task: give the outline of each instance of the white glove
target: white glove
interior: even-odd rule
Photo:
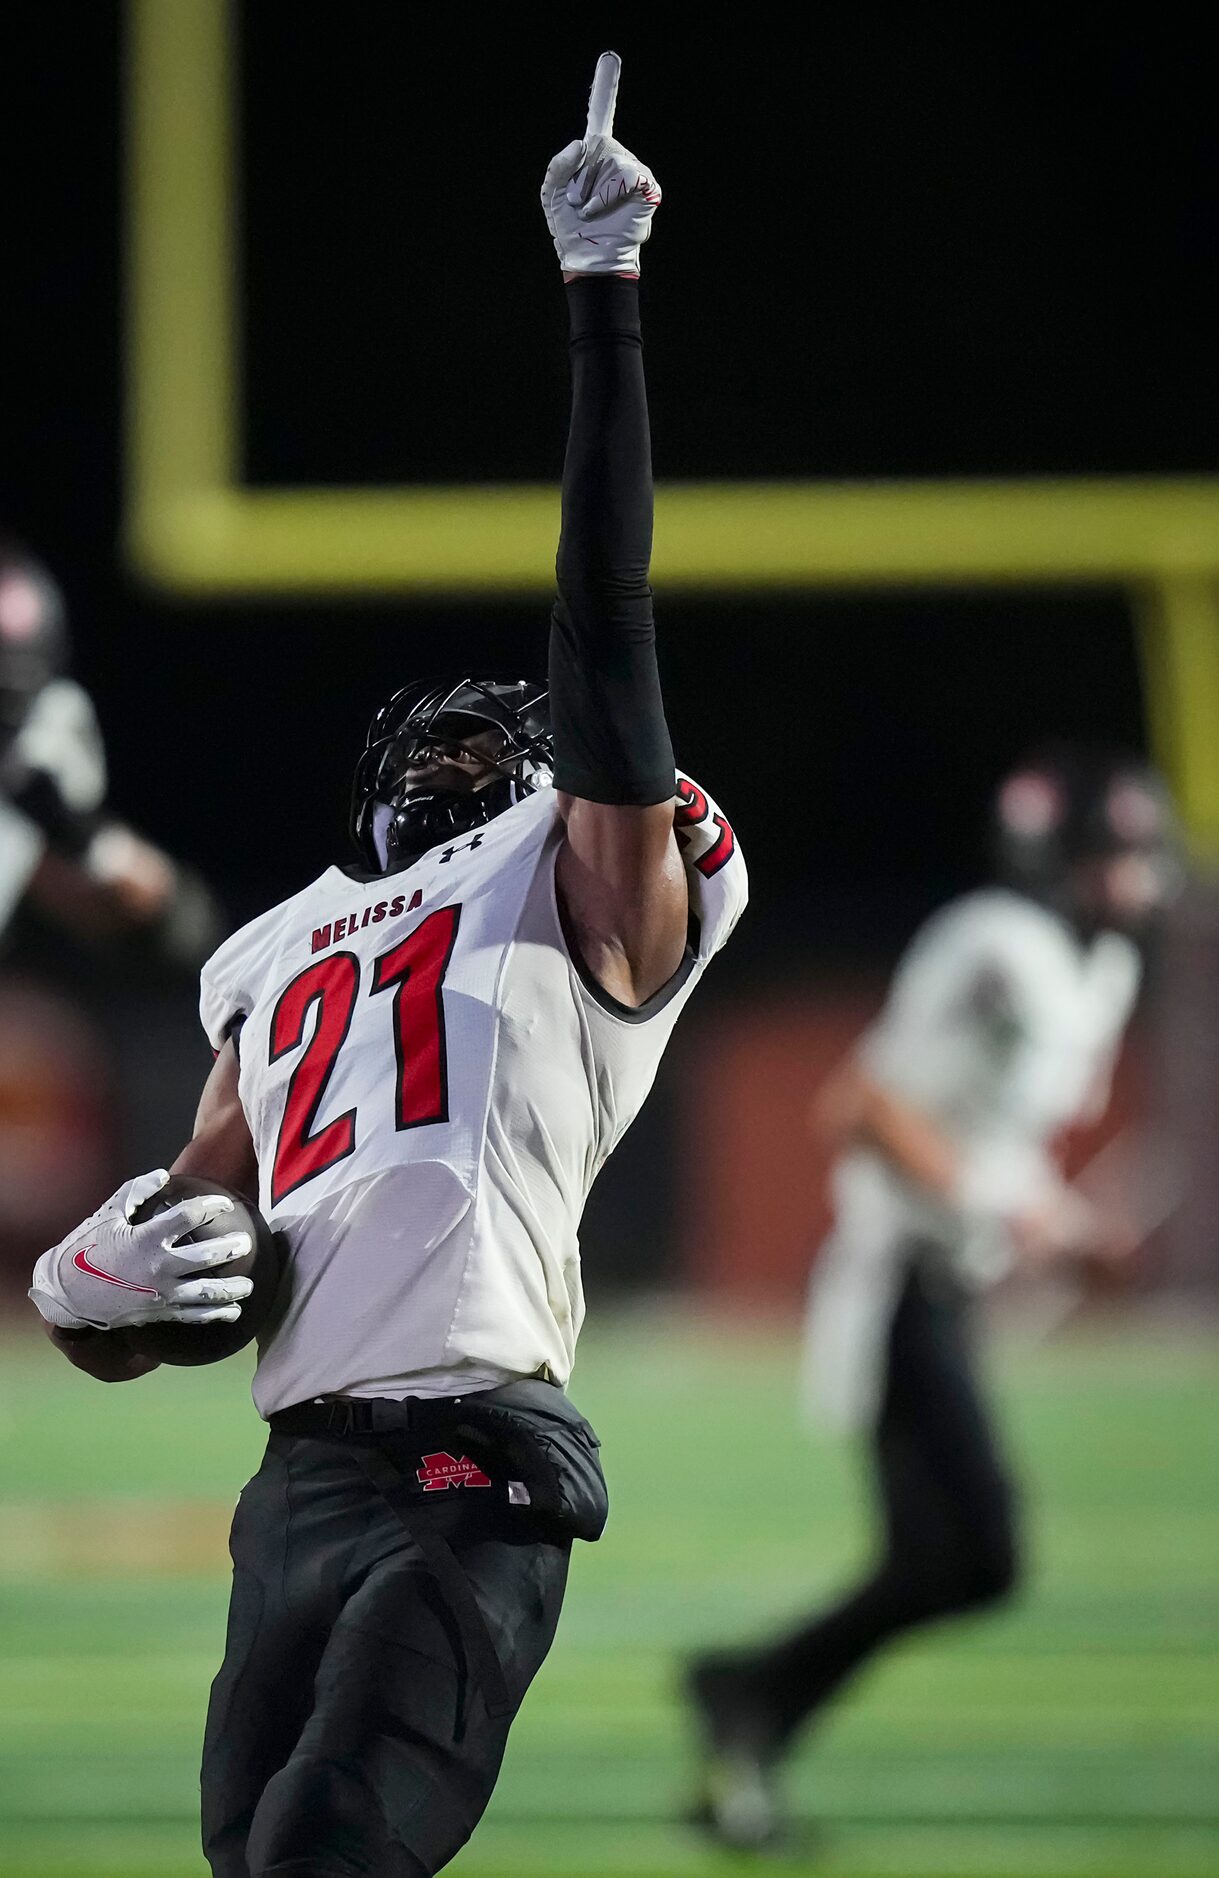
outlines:
[[[550,161],[541,192],[543,210],[563,271],[583,275],[620,274],[639,276],[641,244],[649,238],[652,216],[661,199],[660,186],[634,155],[612,137],[620,63],[617,53],[602,53],[595,72],[584,140],[573,142]]]
[[[240,1316],[240,1300],[251,1294],[252,1281],[244,1276],[183,1279],[181,1273],[220,1266],[251,1251],[250,1235],[242,1230],[195,1245],[177,1245],[177,1239],[232,1210],[232,1201],[220,1194],[192,1198],[132,1225],[131,1214],[166,1185],[170,1175],[161,1168],[124,1184],[99,1210],[38,1259],[29,1295],[46,1321],[61,1328],[110,1330],[160,1321],[193,1323],[232,1322]]]

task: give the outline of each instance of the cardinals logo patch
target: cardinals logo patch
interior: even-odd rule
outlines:
[[[425,1492],[434,1492],[463,1487],[487,1488],[492,1485],[490,1478],[466,1456],[456,1459],[446,1451],[422,1456],[422,1464],[416,1471]]]

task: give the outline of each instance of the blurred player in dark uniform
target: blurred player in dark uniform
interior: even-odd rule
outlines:
[[[115,818],[106,808],[107,776],[103,742],[92,704],[85,690],[69,676],[70,646],[63,596],[48,570],[20,545],[0,538],[0,935],[24,901],[86,943],[113,944],[138,939],[169,962],[195,970],[218,940],[220,925],[212,898],[197,876]]]
[[[861,1583],[830,1609],[760,1647],[708,1654],[693,1665],[689,1687],[706,1751],[697,1817],[725,1844],[760,1848],[781,1834],[775,1774],[796,1736],[879,1648],[916,1625],[1004,1600],[1017,1584],[1020,1551],[1012,1488],[972,1356],[973,1298],[1014,1266],[1039,1271],[1063,1260],[1131,1251],[1131,1224],[1058,1173],[1050,1146],[1065,1127],[1104,1113],[1112,1067],[1140,984],[1137,940],[1173,894],[1180,872],[1172,808],[1161,780],[1138,759],[1065,748],[1029,761],[1001,787],[994,817],[1000,884],[957,900],[931,918],[898,966],[884,1011],[852,1059],[820,1094],[813,1116],[840,1149],[833,1180],[836,1224],[815,1260],[809,1307],[806,1380],[810,1408],[869,1441],[884,1524],[877,1557]]]
[[[377,714],[355,779],[352,826],[360,865],[323,874],[225,943],[202,972],[202,1021],[219,1056],[178,1169],[252,1193],[289,1246],[285,1278],[253,1386],[271,1431],[265,1464],[244,1492],[233,1529],[234,1583],[225,1662],[213,1688],[203,1766],[204,1841],[216,1878],[415,1878],[443,1867],[473,1831],[495,1783],[510,1723],[555,1634],[572,1537],[598,1537],[606,1510],[594,1435],[564,1395],[583,1313],[577,1228],[591,1183],[644,1101],[676,1018],[746,902],[745,870],[728,820],[674,764],[657,675],[649,583],[653,494],[636,275],[660,190],[611,133],[618,60],[599,62],[586,135],[553,159],[542,201],[568,289],[573,390],[548,685],[462,673],[409,685]],[[223,1275],[244,1234],[177,1250],[174,1235],[226,1204],[202,1199],[144,1225],[130,1214],[165,1178],[160,1172],[129,1184],[39,1263],[32,1294],[63,1351],[95,1374],[126,1380],[150,1367],[124,1344],[125,1326],[162,1318],[235,1318],[250,1281]]]

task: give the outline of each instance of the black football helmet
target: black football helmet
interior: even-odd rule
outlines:
[[[0,754],[20,729],[38,692],[67,669],[69,650],[66,611],[62,592],[46,568],[17,543],[0,538]]]
[[[398,691],[374,716],[354,778],[350,822],[350,834],[365,865],[375,873],[393,872],[442,842],[455,839],[488,822],[538,788],[549,786],[554,770],[547,687],[534,681],[482,679],[462,675],[419,681]],[[461,750],[464,738],[490,728],[500,733],[503,745],[492,753],[495,775],[472,793],[404,782],[404,773],[424,750]]]
[[[1005,882],[1035,897],[1068,910],[1071,870],[1078,862],[1138,854],[1153,863],[1163,882],[1163,900],[1171,898],[1183,875],[1182,843],[1174,806],[1166,782],[1148,761],[1133,754],[1062,743],[1035,752],[1002,781],[995,799],[992,821],[992,842],[998,874]]]

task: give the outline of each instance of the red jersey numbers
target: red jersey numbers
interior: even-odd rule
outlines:
[[[278,1202],[297,1187],[352,1153],[355,1145],[355,1109],[349,1111],[314,1133],[310,1133],[339,1051],[347,1035],[358,994],[360,966],[355,955],[343,951],[311,965],[286,987],[276,1006],[270,1028],[270,1062],[301,1046],[312,1006],[318,1006],[312,1037],[291,1075],[273,1163],[271,1200]]]
[[[378,958],[374,966],[373,995],[392,988],[396,1063],[396,1128],[402,1130],[448,1120],[446,1042],[441,988],[457,934],[460,907],[438,909],[394,949]]]
[[[270,1028],[270,1062],[301,1047],[312,1008],[318,1006],[313,1031],[291,1076],[273,1162],[271,1192],[273,1205],[350,1154],[355,1149],[357,1111],[353,1108],[312,1133],[316,1116],[351,1024],[359,991],[361,963],[353,953],[339,952],[308,966],[285,988],[276,1005]],[[399,1130],[448,1120],[447,1062],[442,986],[458,930],[460,907],[452,906],[436,910],[404,940],[374,961],[370,996],[391,989],[395,1059],[395,1126]]]
[[[680,841],[688,843],[695,828],[699,828],[700,844],[710,844],[693,859],[696,869],[707,878],[717,873],[733,855],[736,845],[735,835],[727,820],[718,812],[712,813],[706,796],[694,783],[685,778],[678,778],[676,792],[678,803],[673,821]]]

